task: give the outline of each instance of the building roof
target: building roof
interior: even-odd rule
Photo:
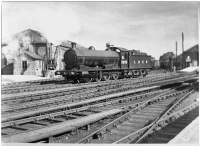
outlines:
[[[43,34],[39,32],[31,29],[26,29],[28,30],[25,30],[14,35],[12,36],[14,37],[18,39],[18,40],[29,39],[30,43],[47,43],[47,39],[42,35]]]
[[[184,52],[184,53],[188,52],[198,53],[199,51],[199,45],[198,44],[194,45],[194,46],[190,48],[185,51]],[[181,53],[181,54],[177,56],[177,60],[178,60],[182,59],[182,55],[183,53]]]
[[[24,53],[33,58],[36,60],[43,60],[44,58],[32,52],[28,51],[24,51]]]
[[[199,45],[198,44],[190,48],[183,52],[199,52]]]
[[[72,43],[71,41],[64,41],[62,42],[61,42],[59,46],[67,48],[72,48],[71,42]],[[77,43],[76,44],[76,48],[79,49],[87,49],[87,48]]]

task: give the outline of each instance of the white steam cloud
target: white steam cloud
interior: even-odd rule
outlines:
[[[2,53],[6,56],[8,63],[12,63],[14,58],[15,58],[17,54],[15,53],[17,53],[17,49],[20,47],[19,44],[18,40],[16,39],[14,39],[10,37],[9,37],[5,40],[2,41],[5,42],[6,42],[6,47],[5,45],[2,49]]]
[[[53,43],[55,44],[63,40],[70,40],[70,36],[79,32],[81,28],[79,21],[78,15],[76,14],[74,10],[69,7],[70,2],[3,2],[2,5],[2,37],[6,37],[13,34],[27,29],[31,29],[36,30],[40,32],[46,37],[48,41]]]
[[[31,42],[30,37],[27,36],[23,34],[18,34],[17,38],[16,36],[9,36],[5,38],[3,38],[2,43],[2,52],[6,57],[8,61],[8,63],[12,63],[14,61],[13,59],[17,57],[20,53],[19,48],[24,49],[22,50],[27,50],[25,49],[29,48]]]

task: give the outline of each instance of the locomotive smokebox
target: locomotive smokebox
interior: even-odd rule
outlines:
[[[76,43],[75,42],[71,42],[72,49],[75,50],[76,48]]]

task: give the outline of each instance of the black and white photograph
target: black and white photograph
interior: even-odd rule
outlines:
[[[194,1],[1,1],[1,142],[2,146],[31,145],[42,145],[46,143],[53,145],[81,144],[146,144],[190,145],[199,146],[199,35],[200,1]]]

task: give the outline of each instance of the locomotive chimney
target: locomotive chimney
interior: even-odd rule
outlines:
[[[71,42],[71,45],[73,50],[76,49],[76,43],[75,42]]]

